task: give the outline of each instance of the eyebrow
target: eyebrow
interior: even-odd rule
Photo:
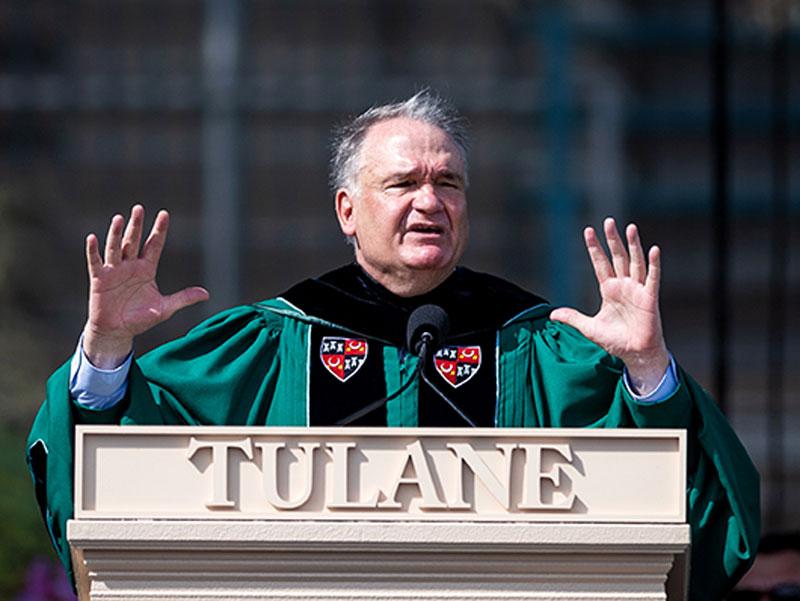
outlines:
[[[394,180],[407,178],[415,175],[418,171],[417,168],[405,171],[398,171],[391,173],[382,179],[380,183],[384,184]],[[446,178],[462,182],[464,181],[464,177],[456,172],[449,169],[447,169],[435,174],[435,178]]]

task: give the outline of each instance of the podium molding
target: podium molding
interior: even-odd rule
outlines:
[[[152,601],[166,599],[178,601],[200,600],[309,599],[329,601],[347,599],[401,600],[446,599],[586,601],[590,599],[665,600],[665,583],[677,557],[682,559],[689,542],[688,525],[672,525],[447,523],[393,522],[384,523],[259,521],[255,522],[134,521],[128,522],[74,521],[68,525],[82,597],[98,600]],[[671,586],[677,590],[685,586],[679,569]]]

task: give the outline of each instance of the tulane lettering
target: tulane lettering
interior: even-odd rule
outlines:
[[[574,492],[563,494],[564,500],[560,503],[543,503],[541,486],[543,481],[550,481],[557,491],[560,486],[563,470],[555,461],[552,469],[546,472],[542,472],[542,452],[546,450],[552,451],[565,459],[567,464],[572,462],[572,453],[568,444],[523,444],[519,447],[525,452],[526,460],[526,472],[523,502],[519,505],[519,509],[530,510],[569,510],[574,506],[575,498]]]
[[[200,442],[192,436],[187,452],[187,457],[190,461],[199,449],[212,448],[211,467],[212,471],[213,493],[212,498],[205,506],[211,509],[218,508],[234,507],[234,502],[229,498],[228,483],[228,451],[234,449],[241,451],[249,459],[253,459],[252,444],[251,438],[246,438],[239,441],[216,441]]]
[[[402,509],[402,505],[396,499],[400,486],[404,484],[414,486],[418,488],[422,498],[421,509],[445,509],[449,506],[438,496],[433,476],[428,463],[428,457],[423,447],[422,442],[418,440],[406,447],[406,454],[399,463],[399,469],[396,473],[390,492],[384,502],[379,503],[378,507],[385,509]],[[405,477],[404,475],[410,465],[416,475]]]
[[[262,451],[263,462],[262,469],[263,490],[267,501],[277,509],[291,510],[301,507],[308,501],[312,494],[314,475],[314,466],[313,459],[315,450],[320,447],[320,443],[299,443],[298,446],[301,451],[300,469],[303,474],[303,487],[299,495],[294,499],[285,500],[280,495],[277,489],[278,483],[278,450],[286,448],[285,442],[270,442],[266,443],[256,443],[255,446]]]
[[[332,492],[330,500],[326,504],[329,509],[373,509],[377,507],[380,493],[376,490],[369,501],[363,502],[357,500],[351,501],[348,497],[348,486],[351,481],[349,466],[350,450],[357,447],[356,442],[342,442],[338,443],[328,443],[326,447],[332,459]]]
[[[457,497],[451,507],[455,509],[469,509],[470,507],[463,498],[463,467],[467,467],[474,475],[475,479],[480,481],[488,490],[493,497],[507,510],[511,510],[511,482],[512,454],[517,444],[496,444],[495,446],[502,452],[504,459],[503,468],[500,479],[496,475],[468,443],[448,443],[446,447],[454,452],[459,461],[457,472]]]
[[[308,442],[266,441],[245,438],[233,441],[203,440],[192,437],[186,454],[190,460],[202,449],[211,449],[210,476],[212,484],[211,498],[205,504],[208,509],[230,509],[237,503],[231,499],[229,471],[231,453],[235,452],[260,466],[261,492],[266,505],[278,511],[301,511],[312,499],[316,499],[315,511],[322,504],[328,511],[404,511],[412,500],[418,509],[424,511],[469,511],[475,509],[476,498],[493,499],[504,511],[571,511],[577,498],[565,469],[573,463],[572,450],[568,444],[534,443],[494,443],[492,452],[480,451],[468,442],[447,442],[431,452],[420,439],[403,446],[368,452],[353,441]],[[467,490],[467,482],[472,482],[472,491]],[[515,473],[521,482],[515,483]],[[545,455],[549,460],[544,468]]]

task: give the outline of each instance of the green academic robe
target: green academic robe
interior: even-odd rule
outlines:
[[[622,364],[568,326],[548,320],[551,307],[541,303],[509,319],[496,330],[496,369],[495,423],[499,427],[686,428],[689,432],[689,460],[687,490],[688,518],[692,533],[691,599],[707,601],[720,598],[743,573],[756,554],[760,524],[758,475],[745,450],[709,395],[678,367],[679,387],[670,399],[653,405],[637,404],[622,384]],[[309,348],[313,327],[342,328],[338,325],[306,313],[281,298],[224,311],[199,325],[184,336],[141,357],[133,363],[126,400],[111,410],[91,411],[77,406],[68,394],[69,364],[62,366],[48,381],[47,398],[35,420],[28,443],[28,458],[45,521],[61,561],[71,570],[65,523],[73,512],[73,425],[86,423],[303,426],[309,424],[309,366],[317,350]],[[387,392],[396,390],[413,374],[417,359],[389,343],[375,347],[383,364]],[[418,383],[387,403],[386,420],[388,426],[417,426]],[[344,329],[342,335],[364,335]]]

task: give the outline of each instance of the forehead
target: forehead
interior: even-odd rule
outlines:
[[[361,167],[370,171],[426,169],[446,169],[463,173],[463,162],[459,148],[445,131],[438,127],[424,122],[407,118],[395,118],[376,123],[367,130],[361,149]]]

